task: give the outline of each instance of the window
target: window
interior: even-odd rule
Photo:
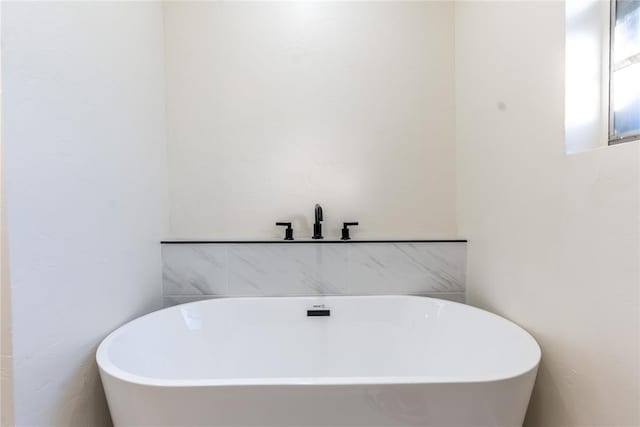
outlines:
[[[610,67],[609,137],[609,144],[636,140],[640,140],[640,0],[611,0],[611,34]]]

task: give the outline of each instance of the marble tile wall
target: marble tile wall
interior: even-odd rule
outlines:
[[[326,243],[164,243],[162,247],[163,269],[163,297],[165,306],[217,297],[260,296],[353,295],[408,294],[433,296],[464,302],[466,259],[466,242],[386,242]]]

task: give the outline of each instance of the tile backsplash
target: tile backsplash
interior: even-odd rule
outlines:
[[[162,244],[163,272],[163,296],[165,306],[216,297],[247,296],[365,295],[390,294],[428,295],[464,302],[466,258],[466,242],[345,242],[268,243],[248,242],[214,243],[166,243]]]

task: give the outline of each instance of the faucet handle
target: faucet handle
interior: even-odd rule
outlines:
[[[357,226],[360,224],[357,222],[344,222],[343,224],[341,241],[342,240],[351,240],[349,232],[349,226]]]
[[[276,222],[276,226],[283,226],[287,227],[285,231],[285,235],[284,240],[294,240],[293,238],[293,234],[292,223],[290,222]]]

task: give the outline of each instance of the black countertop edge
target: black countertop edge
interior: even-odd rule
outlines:
[[[241,240],[217,240],[213,241],[197,240],[167,240],[159,242],[162,244],[284,244],[330,244],[371,243],[467,243],[467,239],[438,239],[426,240],[422,239],[392,240],[334,240],[321,240]]]

